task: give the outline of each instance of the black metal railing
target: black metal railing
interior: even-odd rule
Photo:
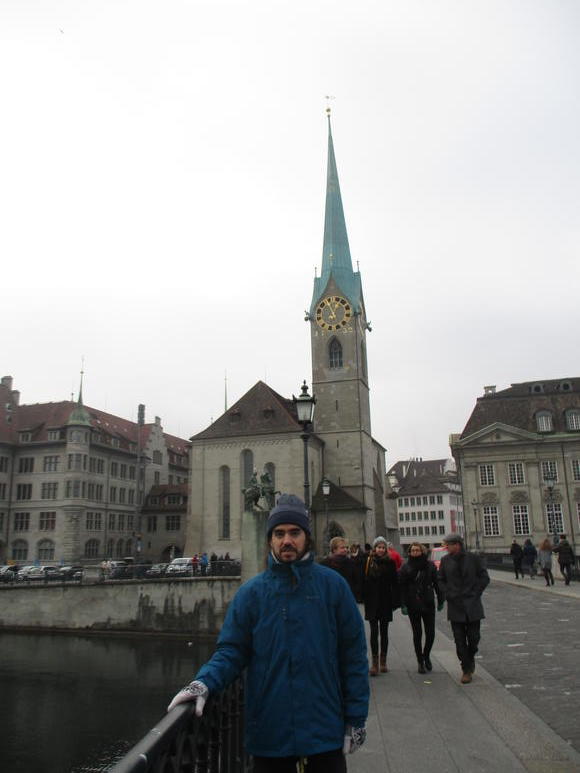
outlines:
[[[196,717],[193,702],[178,706],[168,714],[118,762],[109,769],[109,773],[249,773],[251,764],[244,750],[243,733],[243,681],[239,679],[222,692],[208,699],[201,718]]]

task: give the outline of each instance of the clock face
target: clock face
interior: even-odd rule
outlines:
[[[332,331],[339,330],[345,327],[351,318],[352,314],[352,309],[350,303],[340,296],[328,296],[320,301],[316,308],[316,321],[319,326],[325,330]]]

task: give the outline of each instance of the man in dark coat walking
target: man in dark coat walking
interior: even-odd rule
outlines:
[[[521,547],[514,537],[510,550],[510,554],[512,557],[515,575],[515,579],[523,578],[522,564],[523,556],[523,549]]]
[[[572,547],[566,538],[566,534],[561,534],[559,542],[554,548],[554,552],[557,553],[561,572],[565,581],[565,585],[569,585],[573,575],[573,567],[575,563],[575,556]]]
[[[475,657],[480,639],[480,621],[485,617],[481,597],[490,580],[489,576],[479,556],[465,551],[462,536],[458,534],[449,534],[444,539],[449,553],[441,559],[439,574],[439,583],[447,601],[448,616],[453,632],[457,655],[462,667],[461,683],[466,684],[472,681],[472,676],[475,669]]]

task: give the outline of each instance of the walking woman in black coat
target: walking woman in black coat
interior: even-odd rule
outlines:
[[[420,543],[414,542],[409,545],[407,562],[402,566],[399,575],[399,581],[401,593],[401,607],[403,615],[408,614],[413,633],[413,642],[418,664],[418,672],[422,674],[432,670],[430,655],[435,635],[435,594],[437,598],[437,609],[441,610],[444,605],[444,597],[438,583],[436,566],[427,559],[425,547]],[[425,635],[425,642],[422,646],[423,626]]]
[[[372,659],[372,665],[369,672],[371,676],[376,676],[379,672],[379,633],[380,635],[380,672],[385,674],[388,670],[387,665],[388,639],[388,624],[393,620],[392,611],[400,606],[399,599],[397,574],[395,563],[388,555],[387,543],[384,537],[379,536],[374,541],[372,550],[365,564],[363,587],[363,597],[365,612],[365,619],[369,621],[370,627],[370,640]]]

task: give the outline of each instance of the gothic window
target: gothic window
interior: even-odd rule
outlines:
[[[254,470],[254,464],[253,453],[250,449],[245,449],[241,455],[242,479],[243,487],[247,486],[248,483],[253,474]]]
[[[334,369],[342,368],[343,366],[342,346],[341,345],[337,338],[333,338],[330,342],[328,347],[329,353],[329,368]]]
[[[230,468],[227,466],[221,466],[219,473],[219,496],[220,510],[221,538],[226,539],[230,539]]]

